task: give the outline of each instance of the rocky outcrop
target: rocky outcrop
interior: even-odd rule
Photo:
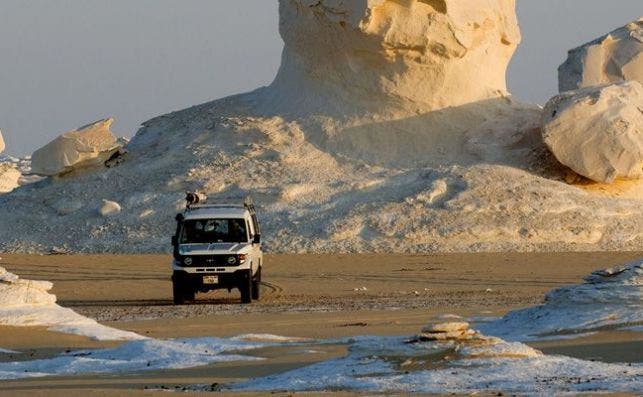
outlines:
[[[543,136],[545,143],[559,161],[577,173],[597,182],[612,183],[618,178],[627,179],[638,179],[643,177],[643,87],[639,82],[631,81],[611,85],[587,88],[564,93],[552,99],[544,109]]]
[[[272,87],[276,100],[301,96],[298,106],[319,106],[323,96],[330,102],[340,103],[343,109],[376,107],[378,112],[389,107],[435,110],[507,95],[505,75],[507,66],[521,38],[515,11],[515,0],[491,0],[469,1],[455,0],[367,1],[315,0],[280,0],[280,32],[285,44],[281,68]]]
[[[5,148],[5,144],[2,133],[0,130],[0,153],[4,152]]]
[[[61,135],[45,146],[33,153],[31,167],[34,174],[49,176],[62,175],[78,169],[102,166],[123,148],[109,129],[114,120],[110,118],[98,121]]]
[[[631,23],[591,42],[569,51],[568,59],[559,68],[559,88],[561,92],[592,86],[627,80],[636,80],[643,83],[643,17],[637,21]]]
[[[0,165],[0,194],[5,193],[11,192],[20,185],[19,181],[22,175],[20,171],[14,164],[7,162],[2,162]]]

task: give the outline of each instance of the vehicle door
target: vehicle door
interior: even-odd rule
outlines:
[[[258,231],[256,227],[255,223],[251,217],[250,219],[246,219],[247,225],[247,229],[249,232],[249,240],[251,243],[252,269],[254,275],[258,269],[262,264],[263,259],[263,255],[261,247],[261,243],[254,243],[253,241]]]

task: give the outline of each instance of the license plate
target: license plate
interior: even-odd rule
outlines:
[[[219,277],[217,276],[203,276],[203,284],[218,284],[219,282]]]

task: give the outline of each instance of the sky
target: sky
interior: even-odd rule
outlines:
[[[7,153],[15,155],[29,154],[61,133],[105,117],[116,117],[112,130],[121,136],[132,136],[143,121],[165,113],[269,84],[278,70],[283,44],[278,33],[278,0],[0,0],[0,126],[7,145]],[[643,16],[643,1],[633,0],[518,0],[518,12],[524,39],[510,66],[508,81],[510,90],[519,99],[542,104],[557,92],[557,66],[564,61],[568,50]]]

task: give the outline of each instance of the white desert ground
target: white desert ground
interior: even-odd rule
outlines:
[[[607,393],[642,394],[643,382],[643,19],[638,15],[604,36],[571,50],[558,72],[560,92],[544,106],[519,102],[506,89],[506,69],[521,39],[514,0],[279,0],[280,32],[284,42],[283,62],[272,85],[149,119],[129,142],[112,134],[110,117],[67,132],[25,158],[0,157],[0,395],[150,395],[171,391],[198,394],[216,392],[244,395],[287,394],[494,394],[543,395]],[[172,305],[169,250],[175,214],[184,208],[185,191],[200,191],[212,199],[253,196],[262,222],[262,244],[268,253],[260,301],[242,306],[235,292],[210,294],[189,305]]]

